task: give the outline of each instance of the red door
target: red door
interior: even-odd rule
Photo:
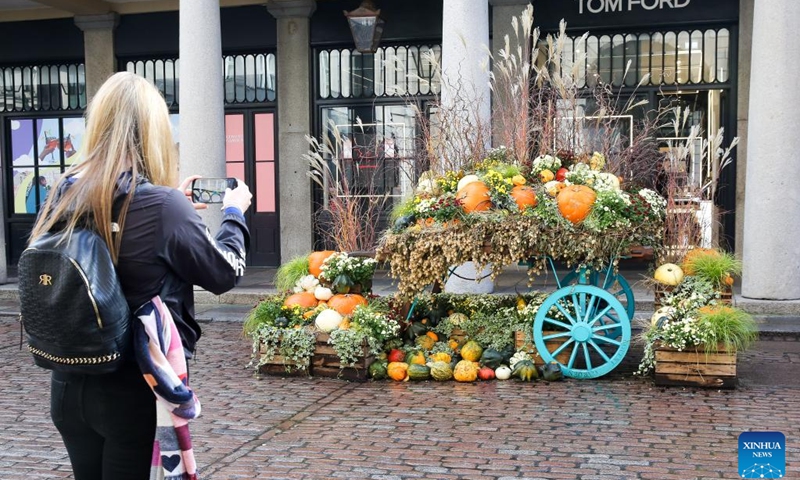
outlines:
[[[248,255],[248,265],[257,266],[278,266],[280,262],[280,230],[278,208],[278,174],[276,148],[276,124],[274,111],[247,111],[235,113],[227,113],[225,118],[226,138],[226,164],[228,176],[244,179],[253,194],[253,202],[246,216],[251,237],[250,251]]]

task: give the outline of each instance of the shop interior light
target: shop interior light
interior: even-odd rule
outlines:
[[[344,12],[350,27],[355,44],[356,50],[362,53],[373,53],[377,50],[383,30],[384,22],[380,17],[380,10],[375,8],[372,0],[363,0],[358,8],[349,12]]]

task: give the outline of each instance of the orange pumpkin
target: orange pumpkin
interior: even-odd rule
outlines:
[[[367,305],[367,301],[363,296],[356,294],[336,294],[328,300],[328,306],[342,315],[352,315],[356,307],[360,305],[362,306]]]
[[[298,306],[305,309],[315,308],[317,305],[317,300],[312,292],[302,292],[291,295],[285,299],[283,304],[287,307]]]
[[[490,192],[488,187],[482,181],[476,181],[468,184],[461,188],[456,194],[456,198],[462,202],[463,210],[467,213],[486,211],[491,208]]]
[[[558,209],[562,216],[574,224],[582,222],[589,214],[597,196],[594,190],[589,187],[582,185],[572,185],[562,189],[557,196]]]
[[[325,259],[326,259],[335,252],[333,251],[315,251],[308,256],[309,268],[309,273],[314,276],[318,278],[321,272],[321,267]]]
[[[532,208],[536,206],[538,202],[534,189],[531,187],[523,185],[519,185],[514,187],[511,192],[511,195],[517,203],[519,209],[523,210],[528,207]]]

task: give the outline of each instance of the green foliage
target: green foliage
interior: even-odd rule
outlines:
[[[276,288],[280,291],[291,291],[299,279],[309,274],[309,268],[308,255],[296,257],[285,263],[280,266],[277,271],[274,280]]]
[[[693,271],[693,275],[709,282],[719,288],[725,286],[725,281],[728,276],[737,276],[741,275],[743,265],[741,260],[737,259],[733,254],[721,250],[718,255],[707,254],[694,256],[688,261]]]
[[[307,370],[316,345],[316,339],[312,330],[306,328],[294,329],[279,328],[264,324],[258,327],[250,334],[253,341],[251,365],[255,366],[256,370],[260,367],[272,361],[276,355],[281,355],[285,362],[292,362],[296,364],[285,363],[286,371],[299,370]]]
[[[252,336],[257,329],[262,326],[276,326],[279,328],[293,328],[297,326],[303,326],[313,321],[314,317],[308,318],[303,318],[303,310],[299,307],[287,307],[282,304],[285,298],[283,295],[270,295],[258,303],[245,319],[243,329],[245,334]],[[276,325],[276,319],[281,318],[282,316],[285,320],[285,326]]]
[[[720,306],[700,310],[698,320],[708,331],[707,336],[709,341],[706,345],[706,352],[716,350],[716,344],[722,344],[728,349],[733,349],[737,351],[743,351],[749,348],[758,339],[758,328],[751,314],[739,309],[725,306]]]
[[[401,202],[394,204],[394,205],[390,213],[390,219],[391,223],[396,222],[400,218],[407,215],[413,215],[415,211],[415,203],[413,197]]]

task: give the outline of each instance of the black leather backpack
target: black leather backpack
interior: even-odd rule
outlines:
[[[21,320],[28,337],[28,348],[38,366],[67,373],[102,374],[116,371],[132,350],[131,313],[119,281],[110,253],[104,240],[91,228],[76,228],[67,242],[62,231],[43,234],[22,253],[18,266]]]

